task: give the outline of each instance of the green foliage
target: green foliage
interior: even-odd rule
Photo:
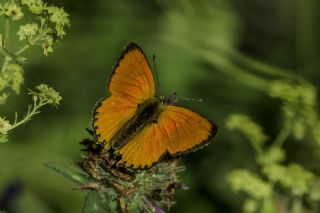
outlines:
[[[24,81],[24,70],[23,66],[26,62],[26,58],[20,55],[31,46],[41,46],[46,57],[53,50],[52,45],[59,41],[65,34],[65,27],[70,25],[67,13],[62,9],[52,6],[48,6],[41,0],[25,0],[19,1],[10,0],[0,4],[0,18],[4,25],[2,34],[0,32],[0,51],[3,57],[3,63],[0,74],[0,104],[4,105],[10,93],[10,88],[13,93],[19,94],[21,86]],[[49,104],[57,106],[61,99],[60,95],[54,90],[46,85],[42,84],[36,87],[36,92],[30,90],[29,94],[32,96],[33,104],[29,106],[26,115],[19,121],[16,113],[14,122],[10,122],[3,116],[0,121],[0,142],[6,142],[9,131],[32,119],[34,115],[40,113],[39,109],[45,105]],[[16,34],[18,38],[13,37],[10,31],[12,24],[18,24],[19,28]],[[15,48],[11,48],[9,41],[15,41]],[[31,17],[32,22],[29,22]]]
[[[317,103],[317,92],[314,86],[306,82],[298,83],[282,80],[278,80],[271,82],[270,87],[268,92],[271,97],[275,98],[280,99],[281,103],[282,110],[285,117],[288,121],[286,124],[292,126],[292,135],[298,140],[302,140],[307,133],[307,129],[313,129],[316,124],[318,119],[316,107]]]
[[[78,166],[71,164],[70,165],[68,164],[57,162],[45,162],[44,165],[56,172],[62,176],[68,179],[75,184],[80,185],[87,183],[88,183],[89,179],[89,176],[83,172],[81,168]]]
[[[0,118],[0,142],[7,142],[7,140],[8,132],[32,119],[36,114],[40,113],[40,108],[41,108],[45,105],[50,104],[55,106],[59,105],[61,99],[62,99],[58,92],[57,92],[50,87],[44,84],[41,84],[36,87],[37,92],[30,90],[28,94],[32,95],[33,104],[28,106],[28,109],[26,114],[23,118],[19,120],[18,117],[17,113],[16,113],[14,122],[11,125],[10,122],[4,118]]]
[[[249,140],[250,142],[257,152],[261,152],[261,148],[266,141],[268,137],[264,134],[262,128],[251,120],[248,116],[241,114],[233,114],[227,119],[226,123],[226,127],[230,129],[237,129],[243,133]]]
[[[298,212],[303,212],[305,207],[302,203],[302,199],[306,199],[310,202],[319,202],[320,189],[318,185],[320,180],[317,174],[306,169],[301,165],[295,163],[287,164],[283,164],[286,158],[285,151],[282,147],[283,143],[287,141],[290,134],[297,140],[301,140],[305,137],[307,129],[311,129],[311,133],[316,132],[318,119],[316,89],[308,83],[295,83],[283,80],[271,81],[269,90],[266,90],[270,97],[280,99],[283,118],[282,128],[274,140],[268,143],[268,147],[266,147],[267,137],[264,136],[262,128],[251,120],[248,116],[240,114],[234,114],[230,115],[226,122],[227,129],[239,129],[249,141],[257,153],[256,162],[259,169],[255,174],[243,169],[237,169],[231,172],[227,178],[229,184],[234,192],[244,191],[249,197],[245,202],[243,208],[243,212],[265,212],[267,206],[275,206],[277,209],[277,198],[281,195],[287,200],[294,200],[286,206],[287,211]],[[313,143],[318,143],[318,135],[314,135]],[[286,195],[280,190],[279,187],[286,191]],[[272,204],[265,205],[266,200]],[[312,206],[316,208],[317,204]]]
[[[270,184],[261,179],[257,176],[246,170],[241,169],[237,169],[237,170],[232,171],[229,175],[227,179],[233,191],[238,192],[242,191],[247,193],[248,194],[253,198],[258,200],[269,197],[271,196],[272,188]]]
[[[86,195],[84,203],[82,210],[82,213],[99,213],[114,212],[117,208],[117,203],[115,202],[111,202],[107,203],[107,204],[103,202],[104,199],[98,191],[90,191],[87,193],[87,197]]]
[[[246,213],[251,213],[256,212],[256,211],[258,208],[258,204],[255,200],[251,199],[247,199],[244,203],[243,208],[243,212]]]
[[[207,102],[178,101],[183,105],[211,119],[220,128],[217,138],[205,149],[183,156],[186,169],[181,178],[192,188],[186,193],[177,193],[176,199],[177,203],[170,212],[180,213],[193,212],[209,213],[220,212],[269,212],[304,212],[314,212],[319,202],[320,140],[320,123],[318,117],[313,125],[308,124],[308,119],[286,116],[282,110],[285,103],[280,97],[268,98],[273,80],[284,82],[292,88],[310,85],[319,92],[320,64],[320,36],[318,28],[319,18],[319,1],[272,1],[238,0],[232,1],[186,0],[170,1],[166,0],[146,1],[80,1],[76,0],[52,1],[45,6],[58,5],[73,15],[72,25],[62,42],[39,42],[23,51],[11,64],[19,65],[25,70],[21,72],[25,84],[20,84],[20,95],[15,97],[16,92],[11,87],[12,83],[6,83],[6,89],[0,91],[1,117],[13,125],[15,110],[22,116],[28,103],[27,88],[36,91],[35,86],[42,82],[54,87],[63,95],[63,103],[58,110],[47,110],[31,123],[9,133],[10,143],[0,145],[0,197],[13,182],[17,179],[26,191],[14,198],[20,204],[20,213],[43,213],[45,208],[35,208],[41,204],[52,212],[80,213],[86,191],[71,190],[75,186],[43,166],[43,161],[66,162],[78,161],[80,155],[77,141],[85,136],[84,128],[88,127],[94,103],[106,94],[106,80],[123,47],[131,41],[136,42],[144,49],[152,67],[152,54],[156,54],[156,61],[161,89],[160,95],[167,95],[176,90],[179,97],[207,97]],[[10,16],[9,51],[15,53],[38,36],[32,33],[21,41],[17,33],[22,25],[37,24],[38,30],[42,23],[34,18],[42,12],[45,5],[42,0],[16,0],[16,4],[24,15],[15,22]],[[226,177],[229,172],[238,168],[242,168],[265,182],[272,184],[272,199],[257,201],[243,191],[235,193],[228,189]],[[239,127],[230,132],[222,125],[231,112],[244,113],[253,121],[257,121],[267,139],[263,144],[261,154],[251,154],[255,151],[246,135],[242,135]],[[310,191],[299,197],[293,197],[291,188],[286,187],[279,181],[272,182],[264,172],[265,167],[271,167],[268,172],[280,180],[290,165],[296,164],[315,176],[305,184]],[[88,210],[101,200],[96,190],[89,190],[95,193],[90,197],[98,202],[88,204]],[[0,15],[0,33],[4,36],[5,16]],[[289,110],[301,115],[301,110],[290,106]],[[44,47],[48,47],[49,57],[43,57]],[[14,78],[10,73],[3,78]],[[1,0],[0,5],[11,1]],[[50,22],[50,27],[55,28],[55,24]],[[55,54],[49,53],[51,46]],[[296,103],[301,106],[302,100]]]
[[[274,164],[279,162],[283,162],[285,159],[285,151],[282,149],[278,147],[271,147],[267,149],[264,150],[266,151],[261,152],[261,154],[257,156],[257,163],[261,164],[262,165],[267,165]]]
[[[13,20],[18,20],[22,18],[24,14],[22,13],[21,9],[22,8],[18,6],[18,4],[13,1],[9,1],[11,2],[5,2],[5,3],[0,5],[0,15],[3,15],[7,17],[7,18],[11,18]]]

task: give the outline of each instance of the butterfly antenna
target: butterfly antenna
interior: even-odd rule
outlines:
[[[160,84],[159,77],[156,64],[155,60],[156,58],[155,54],[153,54],[153,62],[156,75],[157,81],[157,85],[159,93],[160,94],[161,94],[160,89]]]
[[[193,101],[202,102],[206,102],[209,100],[206,98],[192,98],[186,97],[188,98],[178,98],[179,100],[188,101]]]

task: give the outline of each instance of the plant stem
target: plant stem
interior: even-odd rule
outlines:
[[[18,122],[15,122],[9,130],[9,131],[23,124],[32,119],[33,116],[41,112],[39,111],[38,111],[41,107],[47,104],[47,102],[44,102],[40,101],[38,105],[35,100],[34,103],[32,107],[30,106],[29,105],[28,111],[24,118]],[[17,120],[17,118],[14,119]]]
[[[246,70],[238,66],[233,63],[227,58],[226,59],[225,54],[215,51],[214,47],[208,48],[208,46],[193,48],[186,44],[182,41],[174,40],[175,44],[180,46],[187,50],[188,49],[194,53],[198,53],[197,56],[203,56],[200,58],[204,59],[212,66],[218,67],[217,71],[223,72],[241,83],[245,85],[256,89],[260,91],[264,91],[268,88],[269,84],[269,81],[250,73]]]
[[[280,148],[285,141],[289,135],[291,131],[292,127],[292,118],[288,118],[284,126],[281,130],[278,135],[274,141],[273,145],[271,146],[278,148]]]
[[[28,44],[26,45],[17,51],[15,54],[17,57],[19,55],[30,47],[30,44]]]
[[[8,56],[5,56],[3,64],[1,70],[2,74],[6,69],[6,68],[10,61],[10,58],[6,57]]]
[[[263,154],[263,151],[260,146],[255,143],[250,141],[251,144],[254,149],[259,157]]]
[[[224,55],[230,56],[231,58],[258,73],[258,72],[272,76],[277,77],[289,78],[291,79],[298,80],[300,79],[298,75],[294,74],[289,70],[265,63],[249,56],[245,54],[234,48],[224,45],[220,45],[216,43],[212,42],[207,42],[207,43],[206,47],[210,47],[212,51],[219,52],[220,52]]]
[[[10,21],[8,17],[6,17],[4,23],[4,34],[2,43],[3,47],[4,48],[8,46],[9,40],[10,25]]]
[[[274,77],[278,77],[287,78],[295,80],[301,80],[301,76],[295,74],[291,72],[291,70],[268,64],[246,55],[235,49],[225,45],[221,45],[211,41],[211,37],[204,41],[197,39],[200,36],[194,33],[195,34],[191,37],[195,39],[196,43],[203,43],[204,45],[198,49],[201,52],[206,52],[217,53],[216,55],[224,56],[233,60],[240,63],[253,71],[257,73],[261,73],[269,75]],[[247,69],[242,70],[238,67],[236,67],[240,75],[245,76],[242,71],[246,70],[246,75],[253,75],[248,73]],[[180,43],[183,41],[176,41],[175,39],[174,43]],[[215,60],[210,59],[209,62]],[[185,46],[184,43],[180,45]],[[221,71],[226,71],[225,69]],[[187,48],[189,47],[184,47]]]
[[[302,203],[301,198],[297,197],[299,198],[294,198],[293,202],[291,206],[291,210],[290,212],[294,213],[298,213],[302,212]]]
[[[19,55],[26,50],[31,46],[33,46],[35,43],[36,42],[41,39],[43,35],[42,34],[41,32],[39,35],[29,42],[30,43],[24,46],[15,53],[15,56],[18,56]]]
[[[219,67],[221,69],[216,69],[218,70],[226,73],[240,82],[248,86],[256,89],[265,91],[268,87],[269,83],[269,81],[252,74],[231,63],[225,59],[224,59],[223,55],[219,54],[215,54],[214,52],[210,51],[203,50],[202,52],[203,54],[203,58],[206,58],[211,65]]]
[[[252,58],[236,50],[232,49],[225,49],[226,53],[228,53],[236,59],[234,60],[237,60],[247,66],[251,68],[255,71],[270,75],[286,78],[295,79],[299,78],[298,77],[298,76],[290,72],[290,70],[288,70],[274,66],[267,64]]]
[[[259,213],[266,213],[275,212],[276,208],[275,210],[275,205],[274,201],[272,197],[266,197],[268,198],[264,198],[262,201],[261,209],[260,209]]]
[[[10,55],[6,49],[7,45],[8,47],[9,39],[10,23],[9,18],[6,17],[4,21],[4,32],[1,43],[0,52],[4,55],[4,59],[3,64],[1,70],[1,72],[4,72],[11,59]]]

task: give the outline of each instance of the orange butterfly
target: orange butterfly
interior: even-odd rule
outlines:
[[[119,163],[134,169],[144,168],[148,168],[156,164],[167,153],[171,156],[175,156],[195,149],[209,141],[217,133],[217,128],[215,124],[200,115],[185,108],[172,105],[171,101],[172,97],[168,97],[164,98],[155,96],[155,85],[152,72],[146,57],[140,47],[131,42],[126,48],[117,63],[108,84],[108,89],[111,95],[102,100],[95,109],[94,116],[93,126],[97,141],[104,144],[105,148],[114,150],[116,154],[121,156]]]

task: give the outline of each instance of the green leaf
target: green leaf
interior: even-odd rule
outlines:
[[[82,185],[89,182],[90,181],[90,177],[84,172],[82,170],[78,165],[74,164],[69,164],[57,162],[45,162],[44,165],[49,168],[58,173],[64,177],[65,177],[74,183],[78,185]]]
[[[104,200],[101,195],[98,191],[90,191],[85,198],[84,204],[82,209],[82,213],[106,213],[110,212],[111,213],[116,212],[116,206],[111,207],[114,202],[104,202]]]

